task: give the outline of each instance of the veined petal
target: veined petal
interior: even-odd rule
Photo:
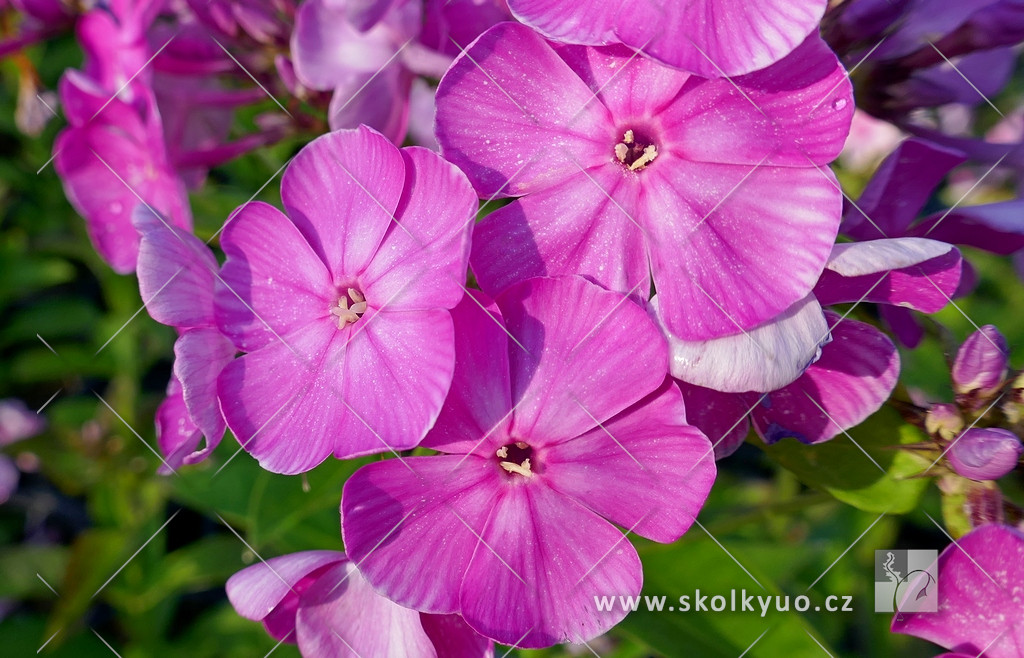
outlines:
[[[214,328],[195,328],[185,331],[176,341],[174,349],[175,353],[174,373],[181,383],[183,400],[190,416],[207,439],[207,447],[202,451],[185,459],[185,463],[194,463],[206,458],[216,448],[225,431],[225,423],[217,397],[217,379],[220,373],[235,356],[235,347]]]

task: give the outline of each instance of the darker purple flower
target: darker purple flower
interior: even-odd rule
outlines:
[[[578,277],[532,279],[509,288],[492,303],[481,293],[469,293],[455,310],[456,371],[443,411],[422,445],[447,454],[386,460],[364,466],[345,482],[342,499],[343,538],[349,554],[372,587],[401,605],[432,613],[460,613],[474,630],[501,643],[530,648],[591,639],[623,618],[624,611],[599,611],[594,603],[594,594],[612,592],[633,595],[640,593],[642,573],[637,552],[616,525],[658,542],[674,542],[690,527],[708,493],[716,474],[708,438],[687,424],[681,391],[666,378],[667,346],[641,307]]]
[[[239,614],[249,619],[261,621],[269,634],[277,640],[296,644],[304,657],[329,656],[340,658],[358,658],[374,656],[401,656],[409,658],[494,658],[493,644],[474,632],[456,615],[431,615],[400,607],[373,590],[343,553],[320,550],[295,553],[274,558],[251,566],[233,575],[225,585],[229,599]]]
[[[667,326],[678,336],[695,340],[733,333],[766,321],[807,295],[817,278],[834,241],[842,201],[838,185],[826,165],[841,150],[853,109],[850,86],[836,59],[818,38],[807,39],[791,56],[763,71],[733,79],[703,79],[660,65],[620,46],[597,48],[551,44],[524,26],[504,22],[488,30],[452,66],[438,88],[437,136],[446,157],[466,171],[481,197],[518,196],[512,203],[488,215],[475,229],[471,265],[483,290],[492,296],[516,281],[539,275],[581,274],[609,288],[647,299],[652,272]]]
[[[996,480],[1006,475],[1016,467],[1024,448],[1019,438],[1009,430],[998,428],[980,428],[974,427],[967,430],[952,443],[946,456],[953,470],[961,476],[980,481]]]
[[[1024,534],[1012,527],[996,524],[988,524],[977,528],[947,547],[938,558],[938,612],[898,612],[892,622],[892,631],[924,638],[958,654],[991,658],[1019,658],[1024,642],[1024,590],[1020,587],[1024,578]]]
[[[462,173],[430,151],[416,147],[400,150],[379,134],[366,128],[323,135],[306,146],[288,165],[280,187],[286,214],[265,203],[248,203],[229,220],[220,241],[227,258],[218,281],[216,312],[218,327],[246,355],[230,363],[219,377],[218,394],[227,423],[241,444],[271,472],[296,473],[309,470],[331,454],[341,458],[415,447],[437,417],[451,382],[455,356],[450,311],[463,295],[471,226],[477,209],[476,198]]]
[[[734,0],[669,0],[663,3],[646,0],[598,0],[584,4],[568,0],[509,0],[509,6],[516,18],[552,39],[568,43],[594,45],[621,43],[636,49],[669,65],[709,77],[743,74],[766,67],[787,55],[817,28],[827,3],[822,0],[765,0],[756,4]]]
[[[952,365],[951,373],[954,391],[958,403],[968,409],[974,410],[983,406],[998,393],[1007,379],[1009,362],[1009,351],[1006,340],[994,325],[985,325],[970,335],[961,346]]]

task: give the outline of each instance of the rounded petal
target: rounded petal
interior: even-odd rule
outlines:
[[[578,173],[551,187],[521,198],[485,217],[474,229],[471,264],[481,288],[494,296],[514,283],[535,276],[580,274],[610,289],[646,298],[650,287],[649,267],[643,231],[635,218],[628,214],[637,204],[638,187],[635,180],[623,175],[620,166],[606,165]]]
[[[654,324],[641,307],[620,294],[607,291],[580,277],[553,278],[535,278],[511,287],[496,299],[510,333],[517,340],[509,345],[512,399],[515,407],[512,434],[530,437],[534,446],[562,442],[590,430],[661,386],[667,372],[667,347]],[[632,345],[628,351],[622,345]]]
[[[672,376],[689,383],[723,392],[773,391],[794,381],[818,357],[821,345],[828,340],[829,329],[821,308],[811,294],[774,319],[749,331],[704,341],[687,341],[668,335],[670,348]],[[652,301],[652,308],[660,319],[661,295]]]
[[[409,119],[410,106],[409,97],[413,76],[399,62],[395,61],[379,70],[349,74],[334,90],[328,111],[328,119],[331,130],[355,129],[363,124],[378,131],[398,146],[405,138]]]
[[[858,424],[879,409],[892,392],[898,378],[900,365],[899,355],[891,340],[872,326],[829,313],[832,340],[821,348],[821,357],[790,385],[770,393],[754,409],[752,415],[755,429],[766,443],[773,443],[785,437],[794,437],[802,442],[811,444],[823,442]]]
[[[239,349],[250,352],[269,344],[279,343],[281,337],[317,321],[330,325],[330,309],[334,288],[327,270],[292,222],[273,206],[260,202],[250,202],[241,207],[225,227],[220,243],[227,257],[220,275],[215,295],[217,326]]]
[[[451,613],[460,610],[459,594],[464,574],[477,547],[478,540],[493,506],[494,484],[502,474],[496,462],[473,456],[441,456],[392,459],[365,465],[345,482],[341,503],[343,540],[349,555],[376,590],[401,605],[432,613]]]
[[[364,294],[371,305],[378,303],[390,310],[453,308],[463,296],[470,248],[470,237],[478,205],[476,196],[464,174],[434,153],[418,146],[402,149],[406,176],[404,193],[395,214],[395,220],[388,230],[375,257],[371,260],[360,280]]]
[[[971,246],[1002,255],[1008,255],[1024,248],[1024,223],[1020,220],[1024,209],[1024,202],[1015,200],[972,206],[959,206],[954,209],[934,214],[924,219],[910,230],[910,235],[919,235],[946,242]]]
[[[526,648],[539,648],[559,643],[587,641],[611,628],[625,616],[625,611],[615,605],[611,611],[598,611],[593,597],[614,593],[628,596],[640,594],[643,571],[636,551],[622,532],[586,508],[561,495],[546,485],[503,487],[502,495],[492,503],[493,513],[463,581],[460,609],[468,624],[478,632],[501,643]]]
[[[471,629],[459,615],[443,615],[421,614],[421,620],[424,630],[431,639],[438,655],[443,658],[494,658],[495,653],[493,643]]]
[[[804,298],[816,283],[833,245],[838,228],[842,199],[836,180],[827,169],[691,163],[666,153],[645,170],[643,206],[636,214],[645,218],[655,286],[658,291],[663,322],[672,334],[689,341],[708,339],[750,329],[773,318]]]
[[[499,23],[480,36],[467,51],[457,58],[439,84],[437,95],[437,138],[445,158],[466,172],[480,196],[510,196],[538,190],[560,181],[569,174],[608,160],[617,138],[607,110],[598,102],[593,102],[594,94],[538,34],[526,27],[513,23]],[[543,71],[542,75],[528,75],[526,70]]]
[[[687,424],[682,395],[670,379],[658,390],[591,431],[573,440],[552,446],[543,451],[544,477],[556,491],[572,498],[591,510],[636,534],[664,543],[675,541],[687,531],[704,503],[715,479],[714,453],[711,444],[700,430]]]
[[[405,166],[399,150],[385,137],[369,128],[361,127],[354,130],[339,131],[320,136],[302,149],[285,170],[281,186],[282,201],[290,218],[336,280],[341,282],[359,275],[373,256],[390,225],[402,194],[405,177]]]
[[[190,416],[207,439],[207,447],[201,452],[186,458],[185,463],[194,463],[206,458],[216,448],[225,431],[225,423],[217,396],[217,380],[220,373],[235,357],[235,347],[214,328],[193,328],[184,332],[175,343],[174,374],[181,383],[183,400]]]
[[[196,452],[202,439],[202,433],[190,416],[184,402],[181,385],[177,377],[172,375],[167,387],[167,394],[157,409],[154,417],[157,444],[165,459],[157,471],[166,476],[185,463],[185,459]]]
[[[710,389],[678,381],[685,402],[688,422],[695,426],[709,438],[713,447],[716,460],[724,458],[734,453],[744,441],[750,429],[749,416],[752,410],[744,395],[732,393],[724,393]]]

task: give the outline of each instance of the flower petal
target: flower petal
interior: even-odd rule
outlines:
[[[360,280],[364,294],[370,303],[384,305],[390,310],[452,308],[462,298],[469,256],[470,236],[478,205],[476,196],[463,173],[428,149],[411,147],[401,151],[405,162],[405,191],[395,214],[396,220],[385,235],[377,254],[370,262]]]
[[[399,62],[395,61],[381,69],[350,74],[334,90],[328,111],[328,119],[331,130],[355,129],[363,124],[378,131],[396,145],[400,145],[405,137],[409,120],[409,96],[413,77]]]
[[[337,281],[343,282],[361,273],[374,254],[393,220],[405,179],[405,166],[399,150],[385,137],[365,126],[354,130],[337,131],[319,137],[302,149],[285,170],[281,186],[282,201],[290,218]]]
[[[687,424],[682,395],[670,379],[658,390],[588,433],[566,442],[551,446],[537,459],[545,465],[544,477],[556,491],[573,498],[594,512],[639,535],[664,543],[675,541],[687,531],[704,503],[715,477],[714,455],[710,442],[698,429]]]
[[[458,57],[439,84],[437,95],[437,136],[445,158],[466,172],[480,196],[518,195],[544,188],[579,170],[579,162],[586,168],[612,157],[612,147],[618,139],[606,108],[593,100],[593,93],[539,35],[521,24],[499,23],[480,36],[467,51]],[[544,75],[527,75],[527,67]]]
[[[722,459],[734,453],[744,441],[750,429],[749,416],[752,410],[744,396],[740,394],[722,392],[678,381],[685,402],[688,422],[695,426],[709,438],[713,446],[716,460]]]
[[[946,242],[971,246],[1002,255],[1008,255],[1024,248],[1024,223],[1020,220],[1024,212],[1024,202],[1017,200],[1008,201],[972,206],[959,206],[952,210],[934,214],[924,219],[910,230],[910,235],[919,235]]]
[[[689,383],[723,392],[772,391],[792,383],[817,358],[821,345],[828,340],[829,329],[820,306],[812,295],[808,295],[771,321],[744,332],[705,341],[685,341],[668,334],[670,348],[672,376]],[[662,298],[659,294],[651,303],[653,311],[659,319]]]
[[[220,373],[235,357],[235,347],[214,328],[193,328],[184,332],[175,343],[175,354],[174,373],[181,383],[183,400],[189,415],[207,439],[207,447],[202,451],[186,458],[184,463],[195,463],[204,459],[216,448],[225,431],[225,423],[217,397],[217,379]]]
[[[619,607],[609,611],[597,611],[593,597],[612,592],[628,595],[639,595],[642,579],[641,563],[635,549],[622,532],[592,512],[544,485],[504,487],[502,496],[493,502],[490,520],[464,578],[461,600],[461,611],[468,624],[480,633],[501,643],[526,648],[538,648],[560,643],[586,641],[608,630],[626,615]]]
[[[889,338],[870,325],[827,313],[828,320],[834,325],[831,332],[832,341],[822,347],[821,356],[803,375],[791,384],[768,394],[766,401],[756,406],[752,414],[755,429],[765,442],[771,444],[785,437],[794,437],[803,442],[811,444],[823,442],[858,424],[880,408],[892,391],[899,375],[900,361],[897,350]]]
[[[443,615],[421,614],[421,620],[424,630],[431,639],[439,657],[448,658],[494,658],[494,644],[471,629],[459,615]]]
[[[358,564],[362,574],[376,590],[401,605],[432,613],[451,613],[459,610],[459,591],[466,571],[477,545],[477,539],[493,506],[494,484],[502,474],[494,461],[474,456],[443,455],[394,459],[371,463],[359,469],[345,482],[341,502],[343,539],[350,558]]]
[[[564,277],[556,279],[535,278],[509,288],[496,300],[508,329],[518,342],[509,345],[512,397],[515,408],[512,433],[532,438],[536,446],[564,441],[586,432],[656,389],[665,379],[667,363],[667,348],[656,327],[641,307],[619,294],[607,291],[580,277]],[[627,344],[633,346],[628,351],[620,348]]]
[[[157,471],[162,475],[168,475],[185,463],[187,457],[196,453],[202,438],[202,433],[193,421],[185,405],[181,385],[177,377],[172,375],[167,387],[166,396],[157,409],[154,417],[157,444],[165,459]]]
[[[644,170],[644,207],[637,213],[646,220],[654,281],[659,293],[663,321],[671,333],[684,340],[701,340],[735,333],[764,323],[805,297],[816,283],[836,237],[842,200],[837,181],[827,169],[726,165],[687,162],[668,153]]]
[[[327,324],[334,288],[327,270],[295,226],[277,208],[261,202],[250,202],[240,208],[223,231],[221,245],[227,257],[215,292],[217,324],[221,332],[232,340],[239,349],[251,352],[265,345],[279,342],[279,338],[318,319]]]
[[[958,250],[946,243],[919,238],[895,238],[836,244],[814,291],[821,305],[864,301],[904,306],[928,313],[933,313],[945,307],[955,293],[961,278],[961,257]]]
[[[556,185],[521,198],[485,217],[475,228],[471,263],[481,288],[494,296],[515,282],[535,276],[580,274],[612,290],[646,298],[649,290],[649,268],[643,233],[636,219],[627,214],[637,207],[638,184],[624,176],[618,165],[607,165],[574,174]]]

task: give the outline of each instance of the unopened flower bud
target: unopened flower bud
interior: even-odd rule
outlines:
[[[970,335],[957,353],[952,369],[953,388],[959,403],[972,410],[978,409],[1001,388],[1008,374],[1008,350],[1005,338],[993,325],[985,325],[979,330]]]
[[[999,479],[1014,469],[1024,449],[1020,439],[1010,431],[999,428],[971,428],[962,434],[952,445],[947,454],[948,460],[954,471],[964,477],[979,481]]]
[[[956,406],[952,404],[936,404],[929,409],[925,417],[925,428],[929,435],[936,436],[946,440],[951,440],[963,430],[964,423]]]

